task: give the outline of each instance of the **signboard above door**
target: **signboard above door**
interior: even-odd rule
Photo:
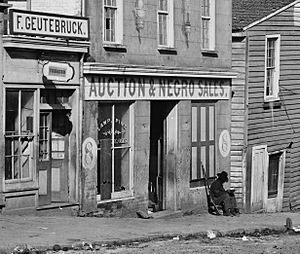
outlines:
[[[9,29],[9,33],[13,35],[24,35],[37,36],[54,37],[58,37],[70,39],[83,40],[89,40],[89,22],[88,18],[73,16],[60,15],[56,14],[48,13],[34,12],[19,10],[11,9],[9,22],[10,22]]]
[[[189,78],[166,77],[122,76],[91,75],[93,76],[86,76],[84,82],[84,86],[85,100],[186,100],[197,100],[201,99],[220,100],[224,100],[229,99],[230,93],[230,79]]]

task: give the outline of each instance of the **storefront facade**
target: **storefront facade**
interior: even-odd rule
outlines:
[[[89,32],[87,19],[73,16],[68,16],[22,10],[14,10],[9,13],[9,29],[3,39],[3,90],[3,102],[1,106],[3,114],[3,126],[4,148],[1,158],[1,179],[3,183],[2,194],[2,212],[13,212],[21,209],[32,210],[41,210],[45,208],[68,206],[79,203],[79,163],[78,156],[80,144],[80,89],[81,63],[84,55],[88,49]]]
[[[82,136],[82,169],[81,194],[82,213],[100,216],[137,216],[136,212],[179,211],[186,213],[207,212],[203,168],[207,176],[211,179],[221,170],[226,170],[229,174],[230,162],[230,144],[231,80],[235,76],[231,71],[231,1],[216,0],[186,1],[163,0],[155,1],[134,0],[126,1],[120,0],[106,1],[88,0],[85,5],[86,15],[90,20],[91,34],[91,48],[84,64]]]
[[[84,85],[83,152],[82,158],[84,174],[83,183],[83,211],[97,211],[102,215],[133,216],[138,210],[155,212],[165,210],[178,211],[205,211],[206,203],[204,185],[204,174],[209,177],[215,176],[220,168],[229,168],[230,144],[230,115],[231,83],[232,73],[215,73],[210,76],[197,72],[181,73],[172,71],[168,68],[156,70],[156,74],[149,74],[150,69],[146,67],[128,66],[122,66],[107,74],[108,65],[97,63],[86,63],[84,69]],[[135,68],[139,68],[139,73],[133,74]]]

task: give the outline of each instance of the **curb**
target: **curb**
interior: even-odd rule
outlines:
[[[81,250],[99,250],[102,248],[117,246],[139,245],[138,244],[152,241],[165,240],[187,240],[199,238],[203,239],[208,238],[208,232],[204,231],[198,231],[200,232],[181,234],[171,233],[165,233],[154,235],[135,238],[126,239],[118,240],[100,241],[90,242],[92,243],[85,242],[81,242],[76,244],[70,245],[55,245],[51,247],[47,246],[40,246],[29,249],[23,246],[23,250],[17,251],[14,249],[0,249],[0,254],[11,254],[9,253],[18,254],[43,254],[49,251],[58,251]],[[287,230],[286,226],[274,226],[270,227],[248,229],[237,229],[226,231],[215,230],[213,229],[211,230],[215,235],[214,239],[222,237],[236,237],[251,236],[258,237],[268,235],[279,234],[283,234],[291,231]]]

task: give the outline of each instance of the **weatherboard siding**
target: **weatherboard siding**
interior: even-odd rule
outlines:
[[[300,205],[300,100],[300,26],[294,26],[294,8],[292,7],[268,20],[265,21],[247,30],[249,43],[248,60],[249,71],[248,80],[248,87],[249,91],[248,96],[249,103],[248,128],[248,139],[249,147],[260,145],[267,145],[269,153],[286,149],[290,142],[294,142],[293,147],[287,152],[285,172],[283,208],[288,209],[291,202],[291,207],[296,207]],[[280,49],[280,77],[279,94],[281,106],[277,108],[264,108],[264,77],[265,55],[265,34],[281,34]],[[297,5],[297,11],[299,15],[299,8]]]
[[[244,180],[245,162],[243,153],[245,136],[245,84],[246,70],[245,66],[246,62],[245,55],[246,46],[245,41],[237,41],[233,41],[232,48],[232,70],[238,73],[237,78],[232,80],[232,90],[234,93],[232,100],[231,125],[231,138],[232,142],[231,151],[231,173],[230,177],[231,183],[231,187],[235,188],[237,200],[240,207],[244,207],[245,199]]]

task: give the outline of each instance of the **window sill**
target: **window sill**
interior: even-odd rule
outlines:
[[[169,47],[158,47],[158,50],[160,54],[173,55],[177,55],[177,50],[175,48]]]
[[[265,101],[263,104],[263,109],[272,109],[281,108],[282,104],[283,103],[279,100],[275,100],[277,101]]]
[[[103,49],[104,47],[105,51],[112,52],[117,52],[126,53],[127,51],[127,47],[121,44],[103,44]]]
[[[202,53],[203,56],[214,57],[218,57],[218,52],[215,50],[202,49],[201,53]]]

